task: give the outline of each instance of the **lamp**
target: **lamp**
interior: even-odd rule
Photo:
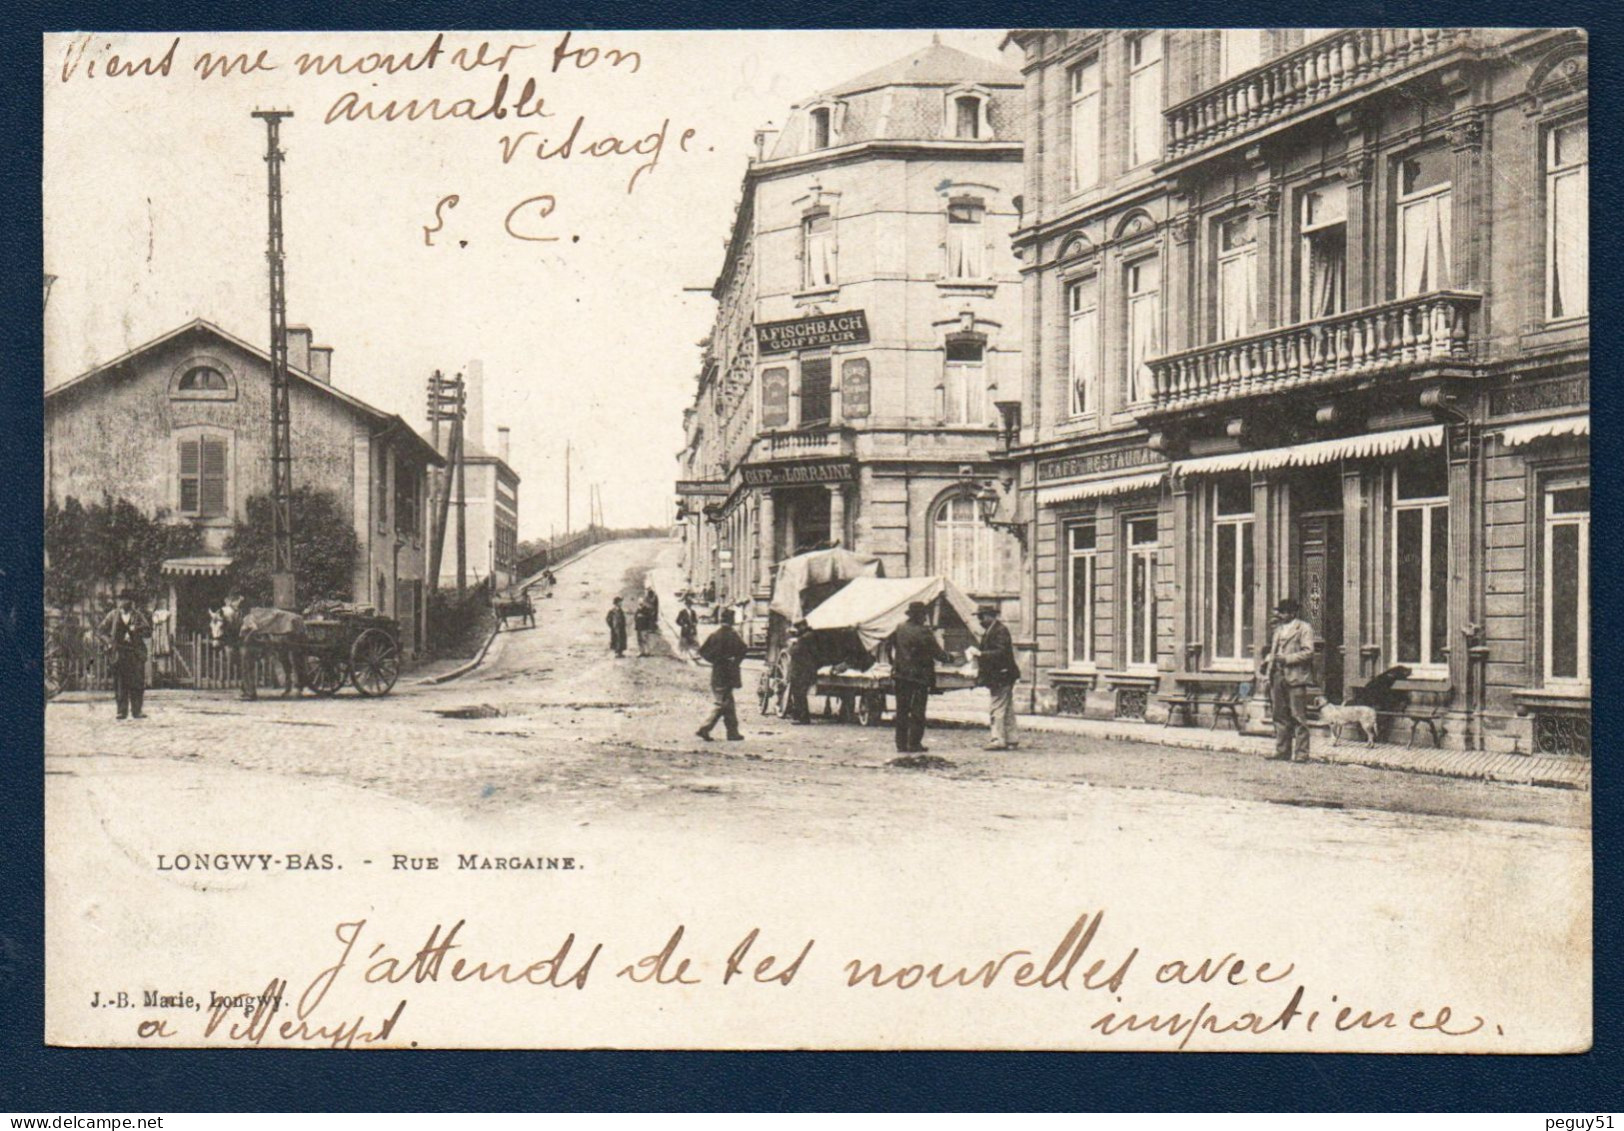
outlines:
[[[964,479],[966,487],[974,501],[979,515],[984,524],[994,529],[1006,531],[1016,538],[1024,553],[1027,548],[1027,528],[1024,522],[997,519],[1004,495],[992,481],[977,481],[965,474]]]

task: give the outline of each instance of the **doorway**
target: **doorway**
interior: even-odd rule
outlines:
[[[788,545],[791,555],[828,547],[831,537],[831,512],[829,488],[821,486],[780,490],[775,493],[775,505],[782,518],[786,535],[782,544]]]
[[[1294,587],[1302,606],[1302,615],[1313,629],[1316,641],[1315,677],[1321,691],[1329,702],[1341,704],[1344,698],[1343,613],[1342,591],[1343,571],[1342,516],[1340,512],[1318,512],[1299,516],[1297,523],[1297,553]]]

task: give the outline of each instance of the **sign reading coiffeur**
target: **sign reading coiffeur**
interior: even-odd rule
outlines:
[[[860,310],[827,315],[757,324],[758,352],[763,355],[792,352],[797,350],[847,344],[867,343],[870,339],[866,312]]]

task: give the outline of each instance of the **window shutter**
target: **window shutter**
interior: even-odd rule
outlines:
[[[197,440],[180,441],[179,448],[179,509],[185,513],[196,513],[199,508],[199,444]]]
[[[224,439],[206,438],[201,441],[201,480],[199,512],[204,515],[213,516],[226,514],[226,445]]]

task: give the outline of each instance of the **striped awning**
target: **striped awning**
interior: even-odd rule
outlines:
[[[1148,473],[1124,477],[1104,477],[1078,482],[1055,485],[1039,488],[1037,500],[1039,507],[1155,488],[1164,481],[1167,474],[1163,471]]]
[[[1516,447],[1541,439],[1563,436],[1588,436],[1590,432],[1590,419],[1588,415],[1576,415],[1535,421],[1506,427],[1501,434],[1501,442],[1508,447]]]
[[[1178,475],[1216,474],[1235,471],[1258,471],[1289,467],[1313,466],[1342,460],[1378,457],[1413,449],[1439,447],[1444,441],[1444,425],[1429,425],[1415,428],[1368,434],[1277,448],[1232,453],[1186,460],[1175,463],[1173,470]]]
[[[215,576],[224,574],[233,563],[233,558],[226,556],[197,556],[191,557],[167,559],[162,563],[161,574],[173,576]]]

